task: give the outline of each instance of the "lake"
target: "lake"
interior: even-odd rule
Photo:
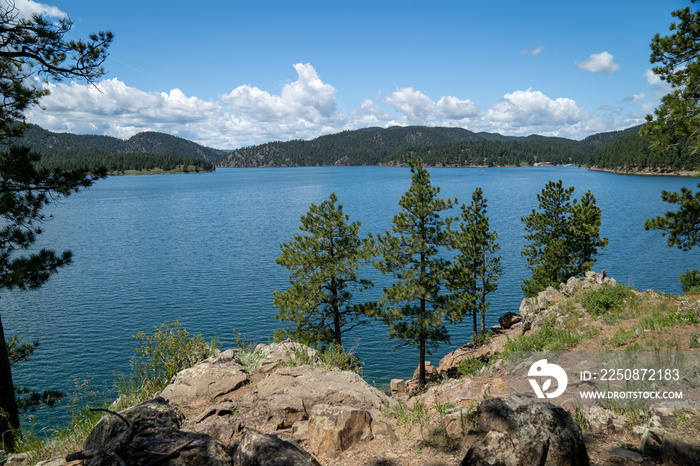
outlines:
[[[233,330],[266,343],[283,323],[277,320],[271,292],[288,288],[287,270],[276,264],[280,245],[299,233],[300,218],[312,203],[322,203],[334,191],[352,221],[361,220],[363,233],[386,231],[399,208],[397,202],[410,185],[410,169],[383,167],[307,167],[303,168],[219,169],[215,173],[110,177],[48,209],[56,217],[46,224],[38,246],[74,251],[74,263],[58,272],[38,291],[4,293],[0,302],[5,335],[20,335],[23,341],[40,340],[41,345],[29,362],[18,365],[13,372],[16,383],[38,389],[72,390],[74,379],[91,379],[94,386],[111,385],[114,372],[128,372],[136,341],[130,335],[178,318],[187,331],[218,337],[225,348],[235,346]],[[562,179],[565,186],[575,186],[578,199],[590,188],[602,210],[602,235],[611,239],[594,268],[634,288],[681,293],[678,277],[687,268],[699,267],[700,251],[683,252],[668,246],[659,232],[643,230],[643,221],[674,208],[660,200],[661,191],[696,186],[698,179],[619,175],[570,167],[520,167],[516,168],[431,168],[432,182],[442,189],[441,195],[468,203],[475,188],[481,187],[488,202],[491,227],[498,232],[504,271],[487,316],[487,325],[493,325],[504,312],[518,310],[522,296],[519,284],[530,274],[521,255],[525,234],[521,219],[538,206],[536,197],[548,181]],[[410,346],[393,350],[397,342],[386,340],[386,328],[377,322],[343,339],[364,362],[364,378],[382,388],[393,378],[410,378],[418,363],[418,349]],[[427,358],[435,363],[450,350],[467,342],[471,332],[469,320],[450,327],[452,341]],[[378,286],[368,298],[376,298],[390,279],[369,268],[366,272]]]

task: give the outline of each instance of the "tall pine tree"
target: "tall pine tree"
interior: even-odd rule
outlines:
[[[397,282],[384,290],[380,303],[382,317],[389,326],[389,336],[419,347],[419,382],[422,386],[426,381],[425,358],[428,347],[436,348],[439,343],[449,341],[449,335],[445,327],[445,322],[449,309],[446,297],[446,270],[449,264],[441,253],[451,246],[449,228],[452,218],[442,218],[441,213],[453,207],[457,200],[443,200],[438,197],[441,188],[431,185],[430,175],[420,159],[410,162],[413,183],[398,203],[402,209],[393,219],[393,228],[377,238],[381,257],[375,264],[383,274],[392,274]]]
[[[525,224],[527,244],[521,253],[532,272],[531,278],[525,279],[522,288],[525,296],[532,297],[550,286],[556,287],[570,277],[582,275],[592,267],[599,250],[607,245],[609,239],[600,237],[601,211],[595,204],[595,198],[589,190],[580,200],[570,201],[575,187],[564,188],[562,180],[557,182],[550,181],[537,197],[539,202],[539,212],[533,209],[531,215],[521,219]]]
[[[459,253],[454,259],[448,274],[447,287],[451,291],[450,300],[452,311],[450,319],[454,322],[459,321],[466,315],[471,314],[473,319],[473,333],[475,337],[478,333],[477,316],[481,313],[480,331],[483,336],[485,329],[485,315],[490,304],[486,296],[497,289],[497,281],[503,273],[499,256],[494,255],[500,250],[497,240],[498,236],[496,232],[490,230],[489,221],[487,214],[487,200],[483,195],[481,188],[476,188],[472,196],[471,204],[462,206],[460,229],[454,233],[452,247]]]
[[[277,319],[293,322],[295,326],[284,333],[306,344],[324,344],[333,343],[338,347],[342,347],[342,335],[363,323],[364,308],[353,301],[354,293],[373,287],[372,281],[358,277],[358,267],[367,262],[370,249],[368,240],[361,238],[359,232],[360,222],[348,223],[349,217],[343,213],[343,206],[337,203],[338,197],[333,193],[330,198],[319,205],[312,204],[307,214],[301,217],[300,230],[306,233],[281,246],[282,253],[276,262],[290,270],[290,288],[283,292],[274,292],[274,303],[280,310]]]

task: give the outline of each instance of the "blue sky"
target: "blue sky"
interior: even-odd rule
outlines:
[[[28,0],[15,0],[20,10],[39,9],[54,15],[67,14],[75,24],[70,36],[77,39],[100,30],[111,30],[116,36],[105,66],[109,74],[97,82],[101,93],[83,83],[47,83],[52,93],[41,101],[43,108],[29,111],[28,120],[51,130],[127,138],[140,131],[153,130],[181,136],[212,147],[229,149],[276,140],[309,139],[324,134],[371,126],[414,125],[453,126],[512,135],[541,134],[579,139],[597,132],[621,129],[642,123],[668,88],[651,74],[649,42],[656,33],[667,34],[672,12],[691,2],[662,0],[564,2],[382,1],[326,2],[308,1],[219,1],[179,2],[153,0],[109,2],[59,1],[39,6]]]

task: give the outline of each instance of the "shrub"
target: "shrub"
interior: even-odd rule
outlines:
[[[463,376],[476,376],[482,368],[487,365],[480,359],[472,356],[468,356],[467,358],[461,360],[458,365],[458,372]]]
[[[581,303],[583,307],[591,313],[591,315],[598,316],[620,309],[625,299],[632,296],[633,292],[627,287],[620,285],[610,285],[606,284],[589,292],[583,296]]]
[[[201,334],[192,335],[180,326],[179,319],[172,323],[164,323],[160,327],[154,326],[155,333],[148,335],[141,331],[131,337],[139,340],[139,346],[134,350],[141,358],[134,358],[134,368],[138,379],[144,387],[157,391],[165,387],[176,374],[182,370],[190,367],[208,357],[212,352],[212,347],[206,343]]]
[[[680,275],[679,280],[682,286],[682,290],[686,295],[691,294],[697,294],[698,291],[700,291],[700,271],[697,269],[689,270],[691,269],[687,269],[684,273]]]

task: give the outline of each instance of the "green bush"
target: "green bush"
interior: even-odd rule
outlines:
[[[458,365],[458,372],[463,376],[476,376],[482,368],[487,365],[480,359],[472,356],[468,356],[467,358],[461,360]]]
[[[583,307],[591,313],[591,315],[597,316],[605,314],[612,311],[619,310],[626,298],[633,296],[633,292],[627,287],[620,285],[610,285],[606,284],[589,292],[583,296],[581,303]]]
[[[142,331],[131,337],[139,340],[139,345],[134,351],[142,357],[134,359],[134,367],[137,377],[143,386],[157,391],[165,387],[176,374],[182,370],[190,367],[208,357],[212,353],[213,347],[206,343],[201,334],[192,335],[180,326],[179,319],[171,323],[164,323],[160,327],[154,326],[155,332],[149,336]]]
[[[507,357],[510,352],[532,352],[548,350],[551,351],[563,351],[577,345],[581,341],[581,336],[564,329],[556,327],[545,326],[536,333],[528,335],[520,335],[513,339],[508,339],[504,345],[504,356]]]
[[[697,269],[689,270],[691,269],[687,269],[684,273],[680,275],[679,280],[682,286],[682,290],[686,295],[691,294],[696,294],[700,289],[700,271]]]

